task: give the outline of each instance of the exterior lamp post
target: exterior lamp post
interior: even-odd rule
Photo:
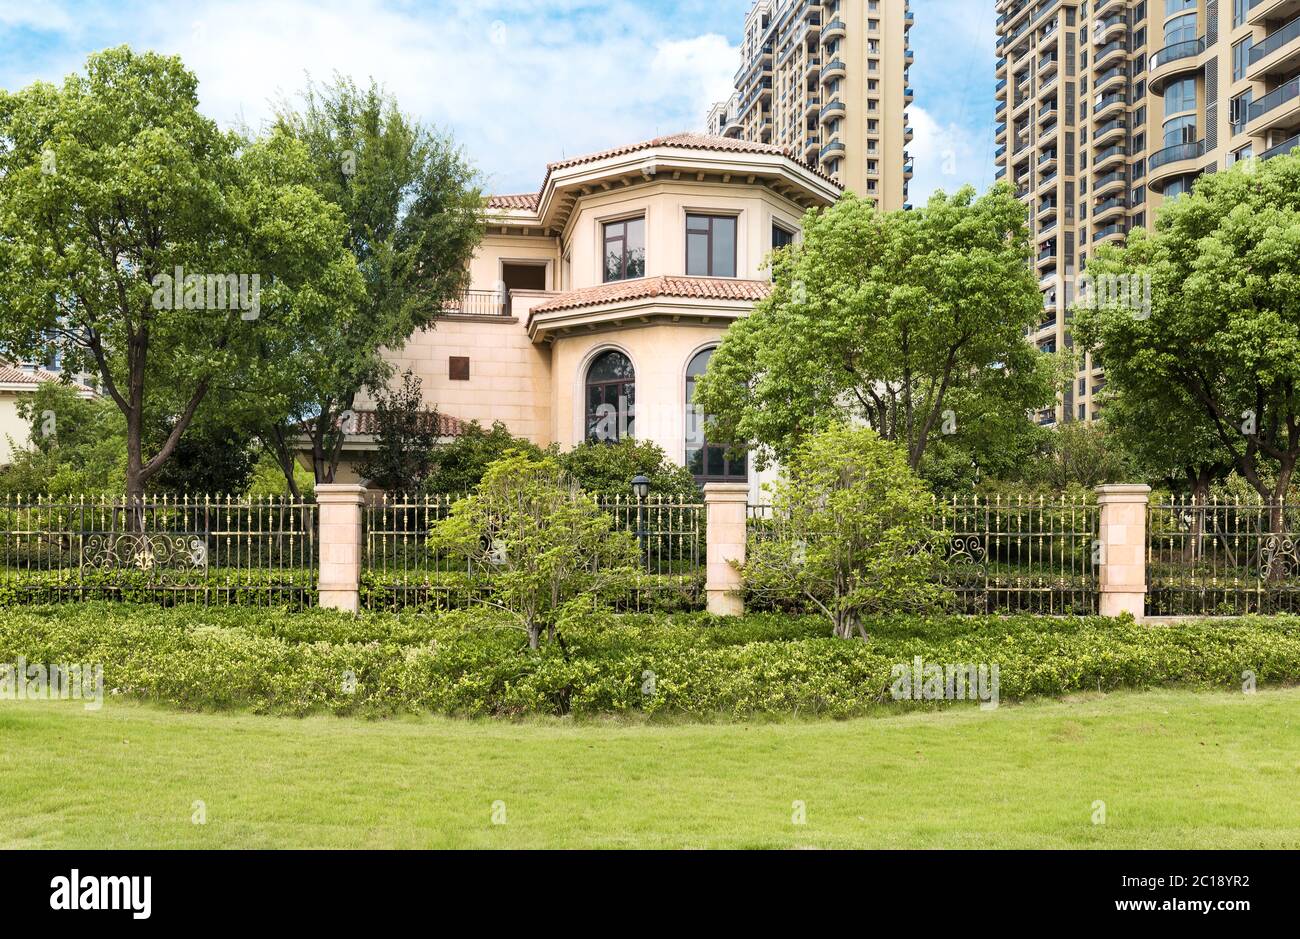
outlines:
[[[648,497],[650,489],[650,481],[645,475],[638,475],[631,482],[631,487],[638,504],[637,513],[637,537],[643,557],[648,560],[647,534],[645,528],[645,503]]]

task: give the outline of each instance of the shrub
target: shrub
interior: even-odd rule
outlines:
[[[649,479],[651,496],[663,501],[696,502],[700,501],[700,492],[691,473],[669,459],[661,447],[651,441],[625,438],[617,442],[585,442],[559,457],[561,465],[585,492],[599,499],[630,498],[630,482],[635,476],[644,475]]]
[[[474,494],[454,504],[449,517],[436,523],[428,535],[431,550],[467,560],[472,571],[492,574],[484,580],[490,600],[515,614],[528,635],[531,648],[537,648],[543,627],[554,637],[556,618],[564,606],[580,596],[598,600],[612,595],[636,573],[638,549],[633,535],[614,530],[614,520],[568,478],[554,459],[511,455],[491,465]]]
[[[754,535],[743,570],[745,591],[754,596],[789,602],[805,601],[829,619],[837,638],[866,637],[863,616],[887,610],[907,611],[937,605],[944,593],[929,580],[936,565],[930,546],[937,534],[926,524],[932,499],[924,484],[909,468],[904,450],[868,429],[833,428],[809,438],[796,448],[783,477],[776,485],[773,501],[773,524]]]
[[[474,489],[480,482],[491,464],[513,452],[540,459],[545,452],[526,439],[513,436],[504,423],[495,422],[489,430],[476,421],[466,426],[461,435],[452,442],[436,449],[433,454],[434,468],[424,487],[425,492],[432,495],[449,495],[460,496]]]
[[[1263,685],[1300,681],[1300,618],[1275,618],[1157,628],[1097,618],[897,616],[868,619],[870,639],[852,644],[828,637],[820,617],[756,616],[724,620],[708,616],[569,614],[563,624],[566,649],[552,642],[532,652],[511,628],[509,615],[485,609],[414,615],[367,614],[359,618],[323,611],[132,607],[120,603],[12,609],[0,618],[0,664],[24,657],[33,664],[103,664],[106,687],[115,695],[191,708],[246,708],[257,712],[366,714],[408,712],[515,717],[529,715],[685,714],[697,718],[811,715],[842,717],[864,714],[891,702],[891,668],[920,656],[928,663],[983,663],[999,665],[1001,699],[1171,685],[1239,690],[1248,671]]]

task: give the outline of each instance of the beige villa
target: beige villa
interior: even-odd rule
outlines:
[[[748,314],[770,289],[766,262],[772,250],[798,240],[804,211],[833,203],[843,191],[836,181],[773,145],[696,134],[679,134],[550,164],[539,192],[490,198],[487,234],[471,266],[471,287],[431,330],[417,334],[389,356],[396,367],[419,375],[428,406],[438,408],[445,435],[455,435],[462,421],[503,422],[518,436],[568,449],[587,440],[615,440],[627,435],[654,441],[702,481],[762,483],[745,460],[728,460],[725,446],[709,439],[689,404],[692,386],[731,322]],[[360,424],[344,451],[353,459],[374,440]]]

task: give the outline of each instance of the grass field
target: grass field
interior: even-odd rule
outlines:
[[[187,714],[110,701],[100,712],[87,712],[77,703],[0,703],[0,848],[558,847],[675,848],[927,847],[1300,848],[1300,688],[1246,695],[1176,691],[1080,696],[982,711],[965,707],[839,722],[693,725],[545,722],[518,724],[425,718],[372,723],[327,717],[298,720],[236,715]],[[806,824],[793,824],[796,800],[806,805]],[[1105,802],[1106,824],[1093,824],[1096,802]],[[198,800],[204,804],[206,824],[193,823]]]

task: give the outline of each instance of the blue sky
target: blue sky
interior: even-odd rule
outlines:
[[[80,67],[89,52],[120,43],[181,55],[199,78],[203,111],[223,124],[261,124],[277,96],[294,96],[307,79],[340,73],[383,81],[411,113],[456,135],[483,173],[487,190],[498,192],[532,191],[539,185],[546,161],[671,132],[701,128],[709,102],[726,96],[738,61],[736,49],[749,0],[211,0],[188,3],[163,0],[0,1],[0,88],[15,89],[36,80],[57,81]],[[912,122],[918,134],[911,148],[918,164],[912,199],[920,202],[935,188],[954,189],[967,181],[984,190],[993,180],[994,0],[912,0],[915,13]]]

